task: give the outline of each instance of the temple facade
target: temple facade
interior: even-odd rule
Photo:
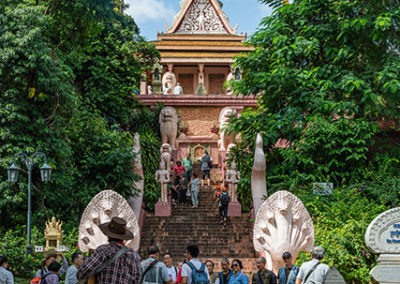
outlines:
[[[234,143],[234,137],[224,137],[222,130],[229,116],[249,107],[257,106],[257,100],[253,97],[244,97],[240,95],[233,95],[231,90],[226,85],[227,80],[241,80],[241,70],[233,67],[236,56],[243,56],[253,48],[244,46],[246,35],[237,35],[237,26],[233,29],[218,0],[182,0],[180,4],[180,11],[175,17],[171,27],[165,26],[166,32],[157,34],[157,40],[153,42],[160,53],[161,59],[147,75],[146,80],[141,82],[139,99],[142,103],[151,106],[161,102],[166,106],[175,108],[179,116],[179,128],[176,148],[177,150],[175,159],[181,160],[189,153],[194,161],[203,155],[204,151],[208,151],[216,165],[221,159],[221,152],[226,152],[228,145]]]

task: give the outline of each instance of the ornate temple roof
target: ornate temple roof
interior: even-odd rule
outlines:
[[[166,25],[167,34],[180,33],[194,33],[198,34],[202,33],[208,34],[212,33],[217,34],[227,34],[232,35],[236,34],[237,27],[233,29],[228,19],[224,13],[218,0],[182,0],[180,3],[181,8],[179,13],[176,16],[170,29]]]
[[[235,29],[232,28],[228,19],[222,10],[218,0],[184,0],[180,2],[181,10],[175,18],[171,27],[166,27],[167,32],[158,34],[157,41],[153,42],[161,55],[161,63],[224,63],[232,64],[234,56],[239,56],[243,53],[253,49],[254,48],[243,46],[247,35],[238,35]]]

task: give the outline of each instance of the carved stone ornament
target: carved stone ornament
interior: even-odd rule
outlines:
[[[260,208],[264,202],[264,197],[268,196],[267,195],[266,176],[266,163],[265,154],[263,148],[264,145],[262,136],[259,132],[256,139],[256,144],[254,158],[254,162],[252,170],[251,181],[252,197],[253,199],[254,213],[256,217]]]
[[[231,107],[225,107],[220,113],[219,117],[220,137],[219,146],[221,151],[226,151],[229,145],[235,143],[235,135],[231,133],[232,134],[225,134],[226,130],[225,129],[229,124],[232,116],[236,116],[237,114],[237,110]]]
[[[400,207],[399,207],[386,211],[375,218],[368,227],[365,236],[365,241],[368,248],[375,254],[400,254]]]
[[[277,273],[278,269],[286,264],[282,260],[283,252],[291,252],[294,263],[300,251],[311,252],[314,246],[314,229],[311,217],[305,207],[301,200],[291,193],[287,191],[279,191],[274,194],[265,201],[257,213],[254,228],[254,234],[253,241],[256,251],[260,253],[265,252],[267,261],[267,268]]]
[[[141,154],[140,137],[139,133],[135,133],[134,136],[134,144],[132,150],[135,154],[136,152],[136,157],[134,167],[134,173],[140,176],[140,180],[135,182],[134,181],[134,186],[138,191],[135,197],[130,198],[128,202],[134,212],[137,219],[138,220],[140,219],[140,215],[142,207],[143,198],[144,190],[144,177],[143,168],[141,162]]]
[[[335,266],[332,266],[327,274],[323,283],[326,284],[346,284],[346,283],[343,277],[339,271]]]
[[[139,250],[140,236],[140,229],[135,215],[128,203],[122,196],[115,192],[110,190],[105,190],[95,196],[88,205],[82,215],[79,230],[79,237],[78,244],[81,251],[86,252],[91,249],[96,249],[97,247],[108,243],[108,239],[101,231],[98,227],[99,224],[110,222],[113,217],[119,217],[127,221],[127,229],[134,233],[134,239],[125,242],[126,246],[135,250]]]
[[[201,32],[208,33],[206,32],[223,33],[227,33],[215,9],[209,0],[194,0],[188,11],[185,16],[177,32]]]

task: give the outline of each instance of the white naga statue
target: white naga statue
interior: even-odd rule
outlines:
[[[160,162],[160,169],[156,171],[155,176],[156,181],[161,184],[161,202],[168,202],[167,185],[170,181],[170,173],[167,169],[166,171],[165,164],[162,162]]]
[[[170,145],[166,143],[165,143],[161,146],[160,151],[160,165],[161,163],[164,165],[164,169],[166,169],[169,173],[171,170],[171,154],[172,150]]]
[[[254,227],[253,243],[256,251],[260,253],[265,253],[267,261],[267,268],[277,273],[279,268],[285,265],[281,255],[285,252],[291,252],[294,263],[300,251],[304,250],[310,253],[314,246],[314,229],[311,217],[302,202],[294,195],[287,191],[279,191],[274,194],[265,201],[259,210],[256,219]]]
[[[229,195],[231,196],[231,201],[233,202],[237,202],[237,194],[236,194],[238,183],[240,179],[240,172],[236,170],[236,162],[234,161],[233,160],[226,172],[226,177],[225,179],[228,184]]]
[[[259,133],[256,139],[256,145],[254,157],[254,162],[252,171],[251,182],[252,193],[254,210],[254,214],[257,216],[259,209],[263,203],[267,195],[266,178],[266,163],[265,156],[263,148],[263,140],[261,134]]]
[[[171,146],[172,150],[176,150],[176,140],[178,128],[178,115],[176,111],[173,107],[164,107],[161,112],[159,119],[161,136],[162,140],[162,144],[167,143]]]
[[[129,199],[128,202],[130,205],[135,214],[137,219],[139,220],[142,206],[144,190],[144,177],[143,168],[141,162],[141,156],[140,135],[137,133],[135,133],[134,138],[134,143],[132,151],[136,153],[136,157],[134,167],[134,173],[140,176],[140,180],[135,182],[134,181],[134,186],[138,191],[138,193],[134,195],[136,196],[134,197]]]
[[[229,145],[235,143],[235,136],[233,133],[229,134],[226,133],[226,128],[228,125],[230,121],[232,116],[236,116],[237,114],[237,110],[231,107],[225,107],[221,112],[219,117],[220,129],[220,134],[219,147],[221,151],[226,151]]]
[[[86,252],[92,249],[95,249],[99,246],[108,243],[108,239],[99,228],[98,225],[103,223],[110,222],[113,217],[119,217],[123,219],[127,222],[127,229],[134,233],[134,239],[124,242],[126,246],[135,250],[139,250],[140,240],[140,230],[136,216],[126,200],[122,196],[115,192],[110,190],[105,190],[96,195],[87,206],[82,215],[79,227],[79,239],[78,241],[79,247],[82,252]]]

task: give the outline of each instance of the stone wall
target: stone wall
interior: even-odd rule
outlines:
[[[211,136],[211,129],[214,125],[219,126],[219,114],[223,108],[221,107],[206,108],[204,107],[195,108],[191,107],[177,107],[178,114],[182,122],[186,124],[189,128],[188,132],[188,136]]]

